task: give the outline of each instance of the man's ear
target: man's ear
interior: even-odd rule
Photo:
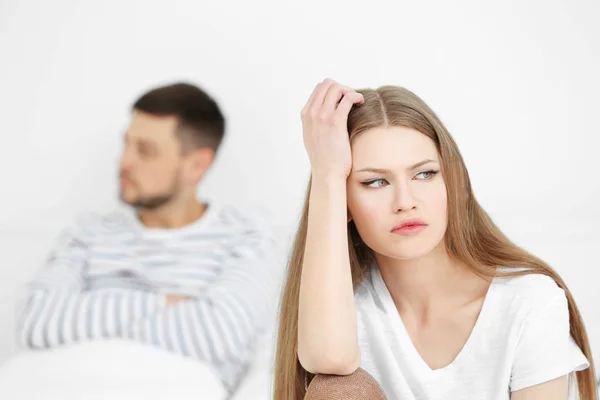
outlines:
[[[194,180],[195,182],[199,182],[204,176],[212,164],[215,158],[215,154],[214,150],[208,147],[201,147],[192,151],[187,154],[188,162],[189,173],[190,179]]]

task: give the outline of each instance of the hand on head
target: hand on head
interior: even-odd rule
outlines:
[[[313,175],[340,175],[346,178],[350,173],[352,163],[351,158],[350,145],[347,124],[348,115],[353,105],[364,103],[364,98],[361,94],[330,79],[327,79],[317,85],[302,111],[303,131],[304,143],[310,159]]]

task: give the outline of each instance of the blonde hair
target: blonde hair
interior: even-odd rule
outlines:
[[[587,333],[579,311],[571,293],[559,275],[546,263],[512,243],[493,222],[474,197],[467,169],[455,142],[436,114],[417,96],[405,88],[386,86],[374,90],[370,89],[358,90],[365,98],[364,104],[352,108],[348,118],[348,131],[351,139],[360,133],[376,127],[397,126],[412,128],[428,136],[436,145],[447,190],[448,224],[444,240],[448,253],[466,264],[477,275],[488,278],[499,276],[520,276],[530,274],[541,274],[551,277],[566,294],[570,316],[570,333],[590,362],[590,368],[577,372],[577,378],[580,400],[597,400],[594,367]],[[284,289],[281,305],[275,371],[274,400],[300,400],[304,398],[307,384],[313,377],[303,368],[298,359],[298,313],[301,271],[306,240],[311,179],[309,184],[299,226],[288,265],[287,281]],[[360,284],[374,253],[363,243],[353,222],[349,222],[348,227],[349,251],[352,279],[355,288]],[[502,272],[496,271],[496,266],[522,268],[512,271]]]

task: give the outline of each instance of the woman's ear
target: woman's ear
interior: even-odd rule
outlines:
[[[351,222],[352,220],[352,216],[348,208],[347,213],[347,223]]]

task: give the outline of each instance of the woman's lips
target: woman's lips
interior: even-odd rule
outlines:
[[[392,230],[392,233],[403,235],[414,235],[424,230],[428,226],[423,221],[416,219],[409,219],[411,220],[406,220]]]

